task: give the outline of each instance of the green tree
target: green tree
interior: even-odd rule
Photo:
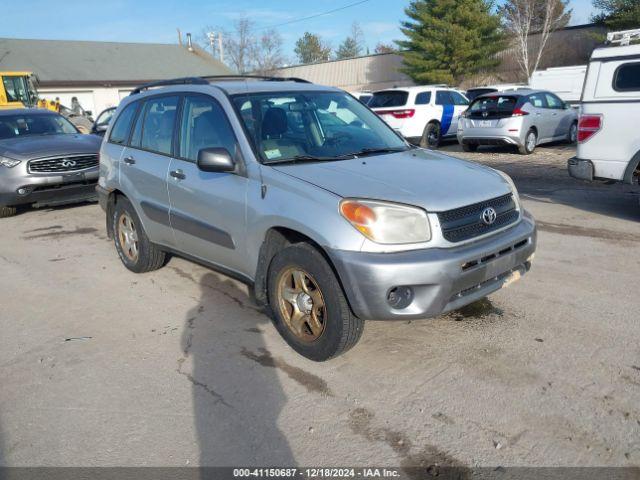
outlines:
[[[401,23],[401,30],[407,39],[396,42],[402,51],[404,67],[403,72],[410,76],[416,83],[452,83],[478,72],[494,68],[500,62],[494,55],[504,48],[504,37],[500,28],[500,19],[493,11],[493,4],[491,0],[413,0],[404,11],[409,18]]]
[[[357,22],[353,22],[351,29],[351,35],[345,39],[336,52],[336,59],[344,59],[357,57],[362,55],[363,49],[363,34],[362,30]]]
[[[297,56],[300,63],[302,64],[306,64],[329,60],[331,53],[331,47],[324,43],[321,38],[317,35],[306,31],[303,36],[296,41],[294,52]]]
[[[640,0],[593,0],[593,6],[601,12],[592,16],[592,22],[603,24],[610,30],[616,31],[636,28],[640,28]]]

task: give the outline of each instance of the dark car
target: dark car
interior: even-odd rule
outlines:
[[[61,115],[51,111],[36,109],[13,109],[0,111],[0,218],[14,215],[18,205],[50,206],[96,199],[95,188],[98,178],[99,154],[101,138],[97,136],[80,134],[77,128]]]

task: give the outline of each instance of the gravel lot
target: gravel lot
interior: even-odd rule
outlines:
[[[245,285],[177,257],[160,271],[137,276],[124,269],[105,233],[103,213],[96,204],[27,212],[0,222],[0,465],[22,466],[347,465],[410,466],[437,463],[467,466],[609,466],[640,465],[640,341],[638,274],[640,267],[640,209],[637,192],[630,187],[586,184],[568,178],[565,161],[575,153],[563,144],[541,149],[529,158],[495,148],[468,155],[452,144],[442,150],[499,168],[512,175],[521,191],[524,204],[539,220],[539,247],[532,271],[516,284],[471,307],[440,318],[410,322],[368,322],[361,343],[346,355],[322,365],[307,361],[288,348],[263,314],[250,302]]]

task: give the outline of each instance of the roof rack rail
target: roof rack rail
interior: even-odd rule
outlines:
[[[209,80],[241,80],[246,79],[251,80],[274,81],[288,81],[300,83],[313,83],[309,81],[301,78],[295,77],[276,77],[272,76],[252,75],[232,75],[223,75],[203,76],[198,78]]]
[[[204,78],[198,77],[181,77],[183,78],[178,78],[158,81],[145,84],[138,87],[131,91],[130,95],[135,95],[140,93],[145,90],[156,87],[176,85],[205,85],[209,83]]]
[[[636,41],[640,40],[640,29],[630,29],[632,30],[627,30],[607,33],[607,43],[612,44],[618,44],[621,46],[625,46],[630,45],[631,41]]]

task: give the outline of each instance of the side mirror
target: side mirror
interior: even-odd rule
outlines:
[[[92,115],[92,111],[89,110],[85,110],[85,113],[87,116],[91,116]]]
[[[205,148],[198,151],[197,165],[200,170],[207,172],[230,172],[235,170],[235,162],[226,148]]]
[[[107,131],[109,125],[108,123],[106,124],[98,124],[94,125],[94,129],[96,132],[100,132],[103,133]]]

